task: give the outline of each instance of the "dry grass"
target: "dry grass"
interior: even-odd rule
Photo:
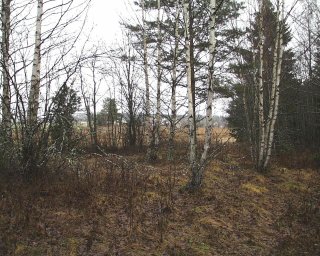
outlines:
[[[229,151],[225,153],[221,159],[213,161],[208,165],[203,188],[194,194],[181,191],[188,179],[186,155],[182,153],[173,164],[163,160],[150,167],[143,162],[143,154],[135,154],[125,157],[113,155],[91,155],[83,156],[59,174],[48,171],[47,175],[31,184],[27,184],[12,177],[0,180],[0,255],[140,255],[296,255],[319,255],[320,224],[320,196],[319,171],[311,169],[289,169],[279,166],[274,168],[264,176],[244,167],[242,151],[234,145],[230,145]]]
[[[100,144],[104,147],[110,147],[114,146],[117,148],[124,148],[126,145],[126,128],[124,124],[120,131],[120,126],[115,125],[114,130],[115,128],[114,135],[112,135],[111,130],[111,126],[104,126],[98,127],[98,139]],[[212,139],[213,143],[228,143],[226,142],[234,143],[235,139],[230,135],[230,130],[227,128],[218,128],[216,127],[212,129]],[[77,132],[81,134],[81,139],[80,143],[83,148],[90,148],[90,133],[88,127],[79,127]],[[185,144],[188,140],[189,132],[187,128],[177,129],[175,140],[178,145]],[[169,128],[166,126],[161,126],[160,131],[160,136],[162,144],[166,144],[169,138]],[[205,130],[202,126],[197,131],[197,137],[199,144],[203,143]],[[145,146],[146,142],[146,138],[138,138],[137,145],[141,140]]]

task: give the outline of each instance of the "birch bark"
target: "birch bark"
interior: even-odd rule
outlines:
[[[263,82],[264,64],[263,60],[264,54],[264,33],[263,24],[264,4],[264,0],[260,0],[259,5],[260,12],[259,23],[259,65],[258,88],[258,111],[259,133],[259,144],[258,142],[259,151],[258,149],[259,154],[258,158],[257,167],[260,171],[261,170],[263,163],[264,154],[265,146],[265,131],[264,108],[264,95]]]
[[[29,96],[28,109],[29,107],[28,114],[28,121],[30,128],[36,124],[39,106],[40,86],[40,80],[41,58],[41,30],[43,11],[43,0],[38,0],[37,5],[36,31],[35,32],[35,46],[34,50],[33,63],[31,80],[31,84]]]
[[[201,157],[199,166],[197,170],[193,172],[192,182],[193,186],[197,187],[201,186],[203,180],[203,176],[205,168],[205,164],[207,160],[208,156],[208,152],[210,148],[211,143],[212,129],[212,108],[213,98],[214,92],[213,94],[214,80],[214,61],[216,41],[215,30],[215,22],[216,4],[216,0],[210,0],[210,12],[209,35],[209,51],[208,80],[208,84],[206,104],[206,114],[205,131],[204,148]]]
[[[276,27],[276,35],[274,47],[273,58],[272,79],[271,91],[269,99],[270,100],[269,105],[268,117],[266,121],[266,127],[265,131],[266,135],[265,138],[265,142],[266,148],[265,146],[265,151],[267,151],[267,146],[269,141],[271,124],[273,117],[275,108],[276,94],[277,80],[278,64],[278,60],[279,56],[278,55],[279,49],[280,35],[279,37],[280,27],[279,17],[280,13],[279,4],[279,0],[277,2],[277,11],[276,18],[277,22]],[[266,155],[266,152],[263,153]]]
[[[283,54],[284,50],[283,37],[284,30],[283,23],[281,27],[280,14],[281,11],[281,19],[284,21],[284,1],[282,0],[281,9],[280,12],[280,1],[278,0],[277,3],[277,36],[275,46],[274,61],[273,65],[274,71],[273,85],[272,96],[274,99],[271,103],[272,108],[270,108],[270,113],[268,125],[268,129],[269,133],[268,135],[268,139],[265,151],[265,159],[263,165],[264,170],[268,167],[271,155],[271,149],[273,144],[275,124],[278,116],[279,100],[279,89],[281,77],[282,67]]]
[[[185,40],[186,58],[187,80],[188,105],[188,109],[189,139],[189,146],[190,148],[189,153],[190,169],[194,172],[196,168],[196,137],[194,108],[195,104],[193,95],[192,82],[192,77],[191,56],[190,33],[189,27],[190,23],[190,0],[184,0],[183,4],[183,8],[185,27]]]

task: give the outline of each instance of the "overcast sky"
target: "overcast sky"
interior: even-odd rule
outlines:
[[[94,26],[93,34],[95,39],[101,39],[108,44],[110,44],[116,40],[117,36],[120,36],[120,24],[119,26],[120,17],[123,17],[124,19],[128,18],[129,13],[133,13],[132,6],[133,0],[92,0],[91,8],[89,14],[89,27]],[[296,2],[296,0],[285,0],[286,8],[289,9],[292,7],[293,2]],[[250,5],[256,1],[250,0],[243,0]]]
[[[125,19],[129,19],[130,13],[132,14],[133,12],[132,6],[133,0],[92,0],[91,7],[89,13],[88,28],[94,27],[90,38],[91,43],[95,44],[99,41],[103,41],[106,45],[110,45],[116,41],[121,38],[121,31],[119,21],[120,23],[121,18]],[[226,103],[219,102],[215,107],[219,114],[225,114],[224,110]],[[285,0],[286,7],[291,8],[293,2],[297,0]],[[243,0],[252,6],[256,1],[252,0]]]
[[[104,40],[108,45],[115,41],[117,37],[120,33],[120,24],[119,26],[120,17],[125,17],[129,11],[127,10],[129,9],[128,5],[131,0],[92,0],[92,4],[89,13],[89,24],[94,26],[93,34],[96,39],[100,39]]]

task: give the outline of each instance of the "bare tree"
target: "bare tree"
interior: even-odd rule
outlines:
[[[65,87],[68,83],[72,84],[71,78],[75,73],[81,58],[71,58],[70,53],[75,49],[75,45],[78,41],[84,24],[84,20],[81,21],[80,29],[70,33],[63,33],[75,22],[80,20],[85,14],[90,0],[84,0],[75,4],[73,0],[65,1],[47,1],[39,0],[37,1],[23,1],[18,5],[13,1],[11,13],[13,18],[11,23],[10,30],[12,40],[11,49],[10,61],[7,74],[11,73],[9,77],[11,86],[11,102],[7,104],[15,134],[14,147],[17,153],[15,156],[20,164],[25,174],[36,170],[45,163],[48,158],[49,129],[52,118],[52,98],[50,94],[52,86],[59,92],[59,88]],[[37,8],[35,20],[29,17],[36,4]],[[32,40],[30,33],[34,30],[34,40]],[[69,16],[66,14],[75,14]]]
[[[120,97],[119,103],[121,107],[123,118],[126,122],[126,144],[130,146],[136,146],[139,139],[143,140],[143,135],[138,139],[140,122],[139,112],[142,112],[143,92],[139,87],[139,82],[143,76],[140,71],[138,62],[139,62],[138,54],[133,46],[132,40],[132,36],[130,32],[124,32],[123,41],[117,48],[113,49],[109,57],[111,63],[109,63],[109,75],[113,77],[114,86],[119,86]]]
[[[93,151],[98,149],[99,143],[98,139],[97,120],[97,105],[99,100],[98,93],[102,78],[98,78],[98,61],[97,50],[95,49],[91,57],[86,66],[86,70],[90,71],[84,74],[83,72],[84,67],[80,67],[79,71],[80,79],[80,84],[81,92],[86,112],[87,117],[87,121],[90,133],[91,142]],[[84,78],[84,75],[91,77],[89,82]]]

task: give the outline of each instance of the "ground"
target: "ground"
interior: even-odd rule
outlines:
[[[284,255],[320,255],[320,172],[315,168],[295,168],[275,161],[270,171],[264,174],[259,174],[253,170],[241,148],[233,144],[228,150],[207,165],[204,185],[200,190],[192,193],[184,189],[189,174],[185,154],[181,153],[179,157],[172,163],[165,161],[166,154],[162,151],[162,160],[152,165],[144,163],[143,153],[126,153],[126,157],[110,154],[87,154],[72,163],[72,171],[58,170],[52,171],[28,183],[8,175],[0,181],[0,255],[135,255]]]

